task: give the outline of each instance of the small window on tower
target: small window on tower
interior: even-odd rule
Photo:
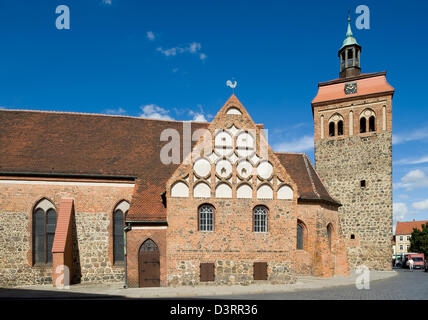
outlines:
[[[339,137],[341,135],[343,135],[343,122],[341,119],[338,123],[338,133]]]
[[[366,118],[362,117],[360,120],[360,133],[365,133],[366,131]]]
[[[335,134],[335,124],[334,122],[330,122],[329,125],[329,136],[334,136]]]
[[[353,50],[351,49],[349,50],[348,51],[348,59],[353,59]]]
[[[371,132],[375,131],[375,117],[373,116],[372,115],[369,119],[369,131]]]
[[[353,234],[351,234],[350,236],[350,240],[351,238],[352,240],[355,239],[355,235]]]
[[[360,181],[360,185],[363,189],[364,188],[366,187],[366,180],[362,180]]]

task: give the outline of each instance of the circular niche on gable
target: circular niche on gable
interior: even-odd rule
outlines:
[[[250,162],[246,161],[242,161],[238,164],[237,169],[237,171],[238,175],[245,179],[246,179],[251,175],[253,171],[253,167]]]
[[[261,161],[257,168],[257,172],[260,177],[264,179],[267,179],[271,177],[273,172],[273,166],[267,161]]]
[[[218,161],[216,165],[216,171],[219,176],[223,178],[225,178],[229,177],[232,173],[232,164],[227,160],[223,159],[223,160]]]
[[[238,148],[242,148],[253,149],[254,147],[254,138],[249,133],[245,132],[241,133],[240,133],[237,138],[237,146]]]
[[[211,166],[210,162],[206,159],[204,158],[200,158],[194,162],[194,164],[193,168],[195,173],[200,177],[206,177],[210,174],[211,170]]]
[[[228,133],[226,131],[222,131],[218,133],[215,138],[215,147],[233,147],[233,143],[232,136]]]

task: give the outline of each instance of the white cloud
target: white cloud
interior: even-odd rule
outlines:
[[[282,142],[275,145],[273,149],[276,151],[281,152],[300,152],[307,151],[313,149],[314,145],[314,141],[312,136],[305,135],[298,139],[296,139],[289,141]]]
[[[413,159],[405,158],[397,161],[395,164],[411,165],[418,164],[428,163],[428,155],[426,155],[419,158],[415,159]]]
[[[428,210],[428,199],[425,199],[425,200],[417,202],[412,203],[412,207],[419,210]]]
[[[207,120],[203,114],[195,114],[193,118],[193,121],[198,122],[207,122]]]
[[[171,56],[175,56],[178,54],[189,53],[193,55],[199,54],[198,55],[201,60],[205,60],[208,56],[204,53],[200,52],[201,48],[201,44],[197,42],[193,42],[188,45],[189,46],[183,47],[179,47],[179,46],[166,49],[161,48],[163,47],[158,47],[156,50],[163,54],[163,55],[167,57]]]
[[[208,114],[209,115],[206,115],[201,104],[196,105],[199,109],[199,111],[195,111],[191,110],[187,113],[189,113],[189,115],[193,116],[193,120],[191,121],[202,122],[208,122],[207,118],[211,118],[212,116]]]
[[[394,184],[394,187],[399,188],[404,188],[408,191],[412,190],[416,188],[423,188],[428,187],[428,178],[422,170],[418,169],[414,170],[412,170],[408,172],[405,176],[402,177],[399,183]]]
[[[153,32],[151,31],[149,31],[146,33],[148,40],[153,41],[154,41],[156,37],[155,36]]]
[[[408,195],[404,194],[400,194],[397,196],[401,199],[407,199],[410,197]]]
[[[117,108],[108,109],[104,110],[104,113],[109,114],[113,114],[118,115],[125,114],[126,112],[126,110],[121,107]]]
[[[393,144],[399,144],[407,142],[423,140],[428,140],[428,127],[424,127],[424,128],[417,129],[409,133],[403,134],[393,134],[392,139]]]
[[[148,104],[140,107],[142,111],[141,115],[139,116],[145,118],[160,119],[169,120],[173,120],[173,118],[172,117],[168,115],[169,111],[156,105],[152,104]]]
[[[112,4],[112,0],[102,0],[103,4],[107,5],[111,5]]]
[[[394,202],[393,205],[393,214],[394,220],[402,221],[408,213],[408,209],[406,204],[402,202]]]

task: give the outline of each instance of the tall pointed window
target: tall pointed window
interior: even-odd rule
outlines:
[[[331,224],[332,223],[328,224],[327,229],[327,231],[328,245],[330,251],[332,249],[333,233],[333,228]]]
[[[331,136],[331,137],[335,135],[335,124],[334,122],[330,122],[329,125],[329,136]]]
[[[129,209],[129,203],[124,200],[119,203],[115,208],[113,215],[113,263],[115,264],[119,263],[123,263],[124,259],[124,234],[125,218],[126,214]]]
[[[198,213],[199,227],[199,231],[213,231],[214,219],[214,208],[212,205],[208,204],[204,204],[199,207]]]
[[[267,232],[267,215],[268,211],[266,207],[262,206],[256,206],[253,210],[253,226],[254,232]]]
[[[302,221],[298,220],[297,223],[297,239],[296,248],[299,250],[304,250],[305,248],[306,231],[306,227]]]
[[[33,230],[33,260],[35,264],[48,264],[52,263],[52,250],[56,227],[57,215],[54,205],[48,199],[44,199],[38,203],[33,212],[32,226]]]
[[[338,134],[339,136],[343,135],[343,121],[341,120],[339,121],[338,122]]]
[[[369,119],[369,130],[370,132],[374,132],[376,130],[375,127],[375,117],[373,116],[372,115]]]
[[[366,118],[362,117],[360,120],[360,133],[365,133],[366,131]]]

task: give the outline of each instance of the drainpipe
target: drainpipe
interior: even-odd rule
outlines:
[[[129,223],[128,222],[124,229],[124,287],[125,289],[128,287],[127,284],[127,232],[131,230],[131,227]]]

